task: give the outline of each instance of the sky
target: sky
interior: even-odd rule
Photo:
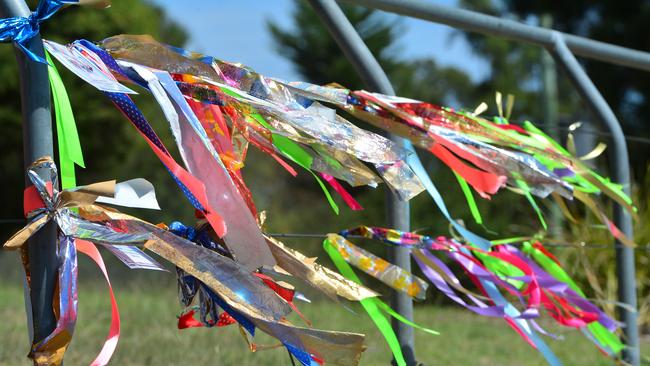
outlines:
[[[228,61],[242,63],[263,74],[287,80],[301,80],[299,76],[292,66],[291,62],[275,51],[266,23],[271,20],[286,28],[292,28],[291,15],[295,0],[149,0],[165,9],[168,16],[185,28],[190,37],[187,49],[207,54]],[[472,52],[469,46],[457,31],[449,27],[402,16],[401,21],[404,31],[397,44],[403,59],[423,58],[432,58],[442,65],[453,65],[465,71],[475,80],[481,80],[488,72],[488,65]],[[451,6],[457,6],[457,0],[428,0]],[[395,19],[395,15],[384,13],[388,18]]]

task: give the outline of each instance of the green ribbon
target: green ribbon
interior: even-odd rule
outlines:
[[[524,195],[531,205],[535,211],[542,226],[547,231],[547,225],[542,214],[541,210],[530,192],[530,188],[527,184],[523,179],[516,179],[516,183],[519,188],[524,192]]]
[[[432,335],[440,335],[440,333],[436,331],[429,328],[424,327],[404,317],[400,314],[394,310],[388,305],[380,300],[375,298],[372,298],[380,309],[387,313],[401,322],[421,331],[425,332]]]
[[[360,302],[364,309],[380,331],[384,337],[392,352],[395,360],[398,366],[406,365],[402,351],[398,340],[388,320],[382,311],[402,322],[412,327],[433,335],[439,335],[440,333],[434,330],[419,325],[407,319],[380,300],[374,297],[361,300]],[[326,238],[323,243],[324,248],[341,274],[346,278],[361,285],[362,283],[351,267],[345,260],[335,247]]]
[[[491,272],[500,276],[501,279],[509,283],[518,289],[520,289],[526,284],[523,281],[514,279],[525,275],[524,272],[514,265],[499,258],[493,257],[481,252],[475,251],[473,253],[485,266]]]
[[[398,366],[406,366],[406,362],[403,355],[399,342],[388,320],[381,311],[377,303],[378,299],[374,298],[367,298],[360,301],[362,306],[384,337],[389,347]],[[345,261],[341,255],[326,238],[323,243],[324,248],[342,275],[346,278],[360,284],[361,282],[352,269]]]
[[[325,195],[333,211],[338,215],[339,213],[339,209],[322,180],[311,170],[313,159],[302,147],[287,137],[282,135],[278,134],[272,132],[272,142],[285,156],[309,172],[315,178]],[[263,126],[272,131],[273,129],[271,125],[258,113],[255,113],[250,116]]]
[[[61,174],[61,183],[63,189],[76,187],[75,164],[85,168],[84,161],[78,134],[72,110],[66,89],[55,66],[49,55],[46,51],[46,57],[49,64],[48,73],[53,100],[56,124]]]
[[[332,209],[338,216],[339,212],[339,209],[323,182],[311,169],[313,158],[299,145],[285,136],[273,132],[274,128],[267,122],[260,113],[252,113],[248,115],[271,132],[273,145],[285,156],[309,172],[316,179]],[[228,95],[233,97],[238,100],[245,98],[233,89],[222,87],[221,91]]]
[[[473,218],[477,224],[482,225],[483,221],[475,200],[473,196],[470,188],[468,184],[465,179],[455,172],[454,173],[456,178],[466,199],[468,205]]]
[[[541,267],[558,280],[566,284],[573,290],[581,296],[586,297],[584,293],[566,272],[563,268],[541,251],[537,249],[528,242],[525,242],[522,248],[523,252],[532,257]],[[587,328],[600,344],[604,345],[610,348],[613,353],[618,354],[625,347],[617,335],[606,328],[600,322],[593,322],[587,325]]]
[[[315,151],[323,158],[325,162],[335,169],[339,169],[343,167],[343,165],[335,158],[328,153],[322,145],[315,143],[310,145],[311,148]]]

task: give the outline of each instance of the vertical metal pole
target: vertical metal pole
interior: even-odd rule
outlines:
[[[16,48],[16,57],[18,64],[21,94],[21,106],[23,118],[23,126],[24,162],[25,168],[40,157],[53,155],[53,146],[52,125],[50,105],[51,100],[47,65],[32,61]],[[33,341],[38,342],[55,330],[56,322],[52,304],[56,280],[57,268],[56,245],[56,226],[51,222],[31,236],[28,242],[27,252],[29,257],[31,313],[33,324]],[[23,0],[2,0],[0,4],[0,16],[7,17],[26,17],[30,15],[31,11]],[[27,42],[27,48],[36,54],[44,58],[44,52],[41,39],[39,35]],[[25,185],[31,185],[27,177]]]
[[[557,74],[555,64],[551,55],[543,49],[541,62],[542,66],[544,125],[548,126],[549,134],[554,140],[559,141],[560,135],[558,131],[559,124],[558,117],[558,97]],[[561,240],[563,232],[561,211],[557,205],[552,205],[550,211],[550,219],[549,232],[556,239]],[[551,14],[543,14],[541,17],[541,26],[551,29],[553,20]]]
[[[569,49],[560,33],[554,32],[553,37],[553,45],[549,50],[558,64],[563,67],[590,109],[612,134],[612,148],[610,152],[610,174],[615,182],[623,185],[623,189],[626,194],[630,195],[630,173],[628,151],[624,135],[619,122],[610,107]],[[626,345],[623,355],[624,360],[634,366],[638,366],[640,362],[639,336],[637,321],[637,311],[632,309],[637,309],[634,249],[617,242],[616,247],[616,271],[618,279],[618,293],[619,301],[629,307],[619,307],[620,317],[625,325],[623,329],[624,335],[623,340]],[[627,236],[633,238],[632,218],[621,205],[614,203],[614,224]]]
[[[370,90],[389,95],[395,95],[394,90],[386,74],[338,5],[334,0],[308,0],[318,16],[325,25],[345,55],[352,64],[365,84]],[[387,188],[386,194],[388,225],[393,228],[406,231],[410,230],[410,218],[409,203],[401,200]],[[392,325],[402,349],[407,365],[416,365],[413,328],[393,319]],[[411,298],[402,292],[391,291],[391,301],[394,309],[408,319],[413,319],[413,306]],[[409,250],[405,248],[390,248],[389,259],[395,264],[409,271],[411,267],[410,254]],[[412,149],[410,143],[406,140],[397,136],[389,134],[389,138],[402,147]]]

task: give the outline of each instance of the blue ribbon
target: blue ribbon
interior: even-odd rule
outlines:
[[[479,248],[487,251],[492,245],[490,241],[472,232],[461,225],[452,218],[440,194],[422,165],[411,143],[407,141],[405,148],[412,153],[407,158],[407,162],[416,175],[420,180],[444,216],[453,226],[469,243],[473,244]],[[542,354],[550,366],[560,366],[562,365],[558,358],[534,330],[531,323],[526,319],[520,317],[521,313],[504,297],[493,282],[485,279],[479,279],[485,290],[497,306],[502,306],[505,310],[507,316],[514,321],[515,326],[521,331],[528,336],[535,346]],[[469,253],[468,249],[462,248],[462,252]]]
[[[28,49],[26,43],[31,39],[38,35],[40,30],[40,23],[48,19],[62,7],[66,4],[78,3],[78,0],[41,0],[38,5],[36,11],[32,12],[28,17],[13,17],[0,19],[0,42],[14,42],[31,60],[42,63],[47,64],[46,60]]]

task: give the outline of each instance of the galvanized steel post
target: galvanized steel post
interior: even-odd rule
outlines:
[[[548,46],[552,43],[550,30],[488,15],[471,11],[437,4],[433,1],[427,2],[419,0],[338,0],[340,1],[354,4],[442,24],[469,31],[498,36],[503,38]],[[650,53],[632,49],[569,34],[562,34],[569,49],[577,55],[609,63],[650,71]]]
[[[586,103],[594,114],[611,133],[610,168],[610,173],[614,181],[623,185],[623,191],[630,196],[631,191],[628,149],[622,129],[618,120],[608,104],[564,42],[563,35],[556,31],[553,35],[554,45],[549,50],[558,64],[565,70]],[[616,241],[616,271],[618,279],[618,293],[619,301],[629,306],[619,308],[620,317],[625,325],[623,330],[626,347],[623,356],[624,360],[630,364],[636,366],[640,364],[639,335],[637,321],[637,305],[634,248],[626,246]],[[614,223],[627,237],[633,238],[632,220],[630,215],[621,205],[617,204],[614,207]]]
[[[48,75],[48,66],[31,60],[17,48],[15,50],[20,80],[21,100],[21,106],[23,118],[23,135],[24,163],[25,169],[37,159],[44,156],[53,156],[53,141],[50,102],[51,98]],[[33,333],[33,341],[38,342],[47,336],[55,329],[56,321],[52,304],[57,278],[56,227],[54,223],[50,222],[31,236],[28,242],[27,250],[29,257],[31,314]],[[27,17],[32,13],[23,0],[2,0],[0,4],[0,16],[7,17]],[[38,35],[27,42],[27,48],[40,57],[45,57],[41,39]],[[25,177],[26,186],[31,185],[30,181]]]
[[[338,5],[334,0],[309,0],[312,7],[369,89],[383,94],[394,95],[394,90],[386,74]],[[391,190],[386,189],[386,211],[388,225],[393,228],[406,231],[410,230],[410,218],[409,203],[401,200]],[[392,323],[408,366],[416,365],[413,328],[393,318]],[[397,291],[391,291],[391,301],[394,309],[408,319],[413,319],[413,307],[412,300],[407,294]],[[389,259],[395,264],[409,271],[411,266],[410,252],[407,248],[390,248]],[[399,145],[412,150],[411,144],[406,140],[395,135],[389,134],[389,138]]]

